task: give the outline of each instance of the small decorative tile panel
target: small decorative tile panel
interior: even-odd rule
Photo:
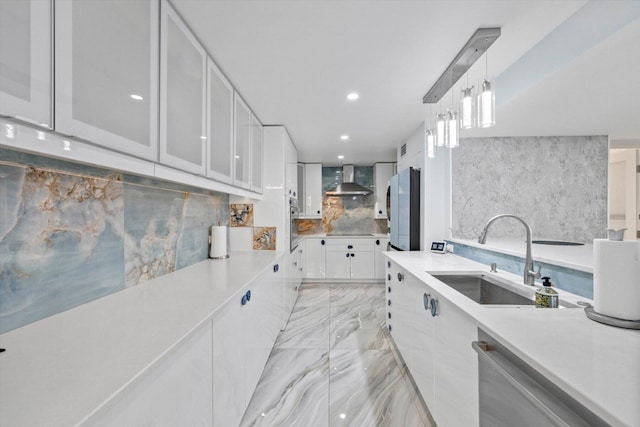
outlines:
[[[253,204],[230,204],[230,227],[252,227],[254,223],[254,217]]]
[[[276,227],[253,227],[253,250],[276,250]]]

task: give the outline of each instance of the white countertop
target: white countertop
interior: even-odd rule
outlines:
[[[577,270],[593,273],[593,244],[585,244],[581,246],[562,246],[538,244],[532,244],[532,254],[534,261],[543,262]],[[526,253],[526,243],[524,240],[503,238],[494,238],[488,237],[485,244],[479,244],[476,240],[446,239],[450,241],[482,249],[495,251],[524,258]]]
[[[620,329],[588,320],[582,308],[548,309],[537,309],[533,307],[488,307],[477,304],[425,272],[432,271],[487,272],[487,266],[452,254],[441,255],[428,252],[384,252],[387,256],[432,288],[439,296],[448,300],[463,310],[484,330],[501,342],[515,354],[610,424],[617,426],[640,426],[640,331]],[[521,277],[508,273],[497,273],[502,276],[518,281]]]
[[[142,374],[158,359],[171,350],[192,332],[209,319],[229,300],[238,295],[243,288],[278,261],[281,252],[254,251],[230,254],[227,260],[207,260],[155,279],[145,284],[132,287],[23,327],[0,335],[0,346],[7,351],[0,354],[0,426],[68,426],[77,424],[135,378]]]
[[[389,238],[389,234],[377,233],[362,234],[346,235],[336,235],[328,233],[316,233],[312,234],[302,234],[298,236],[301,238],[343,238],[347,239],[348,238]]]

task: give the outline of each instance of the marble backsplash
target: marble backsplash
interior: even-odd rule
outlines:
[[[227,225],[230,217],[228,195],[163,182],[7,150],[0,148],[0,334],[60,312],[206,259],[208,251],[208,228],[215,224]]]
[[[452,237],[464,239],[477,239],[488,219],[498,214],[509,213],[522,217],[532,227],[534,239],[566,240],[587,243],[595,238],[604,237],[607,219],[608,140],[606,136],[578,136],[574,137],[525,137],[467,138],[461,139],[459,147],[452,151]],[[505,237],[524,236],[524,231],[517,221],[509,219],[492,224],[490,237]]]
[[[322,233],[335,233],[370,234],[387,233],[387,220],[374,219],[374,195],[364,196],[348,197],[326,196],[323,199],[323,204],[322,219],[302,219],[298,220],[298,230],[300,235],[306,235]]]

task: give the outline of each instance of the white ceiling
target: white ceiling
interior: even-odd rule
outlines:
[[[489,75],[515,74],[516,67],[509,68],[529,51],[586,4],[586,0],[512,1],[359,1],[345,0],[239,1],[171,0],[216,62],[263,123],[285,125],[297,146],[300,160],[306,162],[371,164],[377,161],[395,160],[395,148],[424,120],[429,108],[422,104],[422,97],[477,28],[495,26],[502,27],[502,35],[489,50]],[[527,82],[522,90],[500,105],[497,111],[498,125],[493,128],[463,132],[462,136],[568,135],[607,134],[617,138],[638,138],[640,134],[640,18],[569,58],[552,58],[557,67],[545,77]],[[483,57],[469,72],[470,85],[483,76],[485,64]],[[361,98],[354,102],[346,101],[349,91],[357,91]],[[340,140],[340,134],[348,134],[351,138],[346,142]],[[608,2],[609,8],[626,2]],[[451,93],[442,99],[450,103]],[[337,154],[345,155],[344,160],[337,160]],[[596,28],[599,24],[597,17],[592,24]],[[527,73],[520,72],[521,82]],[[459,87],[455,86],[456,103]]]

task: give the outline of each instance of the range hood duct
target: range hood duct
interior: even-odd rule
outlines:
[[[373,191],[354,182],[354,165],[343,165],[343,170],[342,183],[337,185],[336,187],[329,190],[324,193],[328,196],[364,196],[372,194]]]

